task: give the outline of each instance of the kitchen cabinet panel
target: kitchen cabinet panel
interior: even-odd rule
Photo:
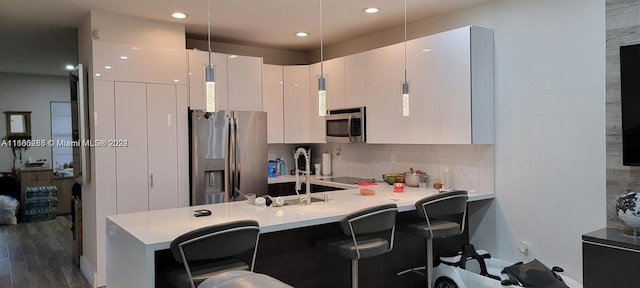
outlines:
[[[319,116],[318,86],[318,80],[320,76],[320,63],[309,65],[309,90],[308,94],[309,98],[309,125],[310,143],[326,143],[325,136],[326,127],[325,126],[325,116]],[[330,82],[327,78],[327,101],[329,101],[331,91]],[[325,62],[325,75],[327,72]]]
[[[205,69],[209,62],[209,53],[205,51],[193,50],[188,50],[188,76],[189,98],[189,107],[193,109],[206,110],[205,79]],[[211,64],[215,67],[216,93],[216,105],[217,109],[222,110],[228,109],[229,105],[228,100],[227,77],[227,54],[211,53]]]
[[[434,86],[435,100],[434,120],[435,126],[435,144],[486,144],[493,143],[494,139],[493,64],[493,32],[489,29],[471,26],[452,30],[433,35],[434,47],[433,51],[435,62]]]
[[[147,115],[147,132],[148,144],[147,148],[149,185],[148,202],[148,206],[149,210],[155,210],[173,208],[177,208],[178,206],[177,153],[176,104],[176,85],[147,84],[147,95],[146,99]],[[175,153],[166,153],[170,151]]]
[[[434,57],[432,53],[434,42],[432,37],[423,37],[407,42],[406,46],[407,56],[406,60],[407,80],[410,85],[409,108],[409,116],[403,116],[401,88],[397,93],[396,101],[398,105],[397,115],[398,121],[397,131],[398,135],[398,143],[407,144],[433,144],[435,135],[434,112],[439,107],[435,107],[434,82],[435,69],[434,64]],[[397,66],[398,74],[402,76],[404,81],[405,57],[405,45],[401,43],[397,51]]]
[[[324,72],[326,80],[327,98],[327,109],[338,109],[345,108],[345,66],[344,57],[340,57],[324,61]],[[324,119],[322,119],[323,125],[324,128]],[[319,76],[319,72],[316,78],[317,80]],[[324,144],[324,141],[320,142]],[[316,86],[315,84],[317,91],[317,83]],[[324,135],[322,135],[323,139]],[[317,99],[317,92],[316,97]]]
[[[263,107],[262,96],[262,58],[234,55],[229,55],[227,62],[228,76],[227,80],[228,94],[228,109],[240,111],[262,111]]]
[[[401,95],[401,82],[396,67],[396,54],[399,44],[398,44],[371,50],[366,52],[366,65],[365,70],[366,80],[365,93],[366,91],[367,123],[367,143],[379,144],[390,143],[397,143],[398,118],[398,112]]]
[[[366,102],[365,97],[365,88],[366,84],[365,75],[366,74],[365,67],[366,69],[365,61],[366,57],[364,52],[355,54],[344,57],[344,108],[349,108],[365,106]]]
[[[284,92],[283,67],[279,65],[263,65],[263,109],[267,114],[267,126],[268,144],[273,144],[284,143]]]
[[[145,83],[115,82],[115,113],[116,139],[127,140],[128,144],[126,147],[117,147],[116,152],[116,197],[118,214],[144,211],[148,211],[148,185],[147,146],[147,100],[146,87]]]
[[[297,66],[284,66],[284,131],[285,143],[310,143],[310,133],[309,129],[310,125],[309,81],[309,66],[305,65]]]

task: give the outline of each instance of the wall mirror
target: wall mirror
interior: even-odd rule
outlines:
[[[6,123],[7,139],[10,140],[31,139],[31,120],[30,118],[31,112],[17,111],[5,111],[6,117]]]

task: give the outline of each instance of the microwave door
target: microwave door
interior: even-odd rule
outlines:
[[[326,141],[329,143],[350,143],[349,134],[349,119],[345,117],[335,117],[334,115],[333,119],[326,119]]]

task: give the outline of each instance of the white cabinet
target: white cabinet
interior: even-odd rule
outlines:
[[[131,82],[115,82],[114,96],[115,102],[115,133],[116,139],[127,140],[127,146],[117,147],[115,151],[116,165],[116,209],[118,214],[179,207],[178,175],[178,147],[176,119],[177,106],[176,85],[135,83]]]
[[[433,37],[423,37],[407,42],[406,46],[407,56],[406,60],[407,80],[410,84],[409,103],[409,116],[403,116],[402,109],[402,99],[400,90],[396,92],[398,105],[397,116],[398,121],[397,126],[397,131],[398,143],[407,144],[431,144],[435,143],[434,120],[434,110],[439,109],[435,106],[434,91],[434,76],[436,72],[434,68]],[[405,48],[403,43],[398,46],[397,57],[397,67],[398,73],[404,81],[405,58],[404,60]]]
[[[228,91],[228,109],[240,111],[263,111],[262,94],[262,58],[234,55],[229,55],[227,63],[228,75],[227,81]]]
[[[216,95],[216,110],[222,110],[257,111],[262,111],[262,58],[215,53],[211,53],[211,63],[215,67]],[[190,108],[204,110],[206,97],[205,92],[205,68],[209,62],[209,53],[205,51],[193,50],[188,50],[189,66],[189,90]]]
[[[365,76],[366,73],[365,68],[365,52],[355,54],[344,57],[344,108],[349,108],[365,106],[366,102],[365,97],[365,87],[366,83]]]
[[[434,81],[435,107],[433,120],[435,125],[435,144],[488,144],[494,142],[494,99],[493,76],[493,31],[485,28],[471,26],[448,31],[431,36],[434,42],[433,56],[434,62]]]
[[[195,50],[187,50],[188,56],[188,76],[189,98],[189,105],[190,109],[206,110],[205,79],[205,69],[209,62],[209,53],[205,51]],[[211,64],[215,67],[216,95],[216,106],[218,110],[227,109],[228,105],[227,74],[227,54],[211,53]]]
[[[319,116],[318,81],[321,72],[320,63],[316,63],[309,66],[309,89],[308,93],[309,101],[309,140],[310,143],[325,143],[325,116]],[[334,83],[327,78],[326,86],[327,92],[327,102],[330,103],[331,99],[331,85]],[[325,61],[325,75],[327,75],[327,67]]]
[[[309,116],[310,112],[309,93],[309,65],[300,65],[298,66],[284,66],[284,131],[285,143],[310,143],[310,120]]]
[[[338,109],[345,108],[345,72],[344,57],[340,57],[324,61],[324,72],[326,80],[327,104],[328,109]],[[322,119],[323,125],[324,127],[324,119]],[[317,89],[317,83],[316,85],[316,91]],[[316,97],[317,99],[317,92]]]
[[[400,108],[401,92],[401,81],[396,68],[396,55],[398,44],[371,50],[366,52],[366,66],[365,70],[366,84],[365,88],[366,98],[367,143],[372,143],[376,144],[385,143],[397,143],[398,116],[398,112]]]
[[[284,143],[284,92],[283,67],[279,65],[263,65],[263,83],[262,87],[263,93],[263,111],[267,112],[267,127],[268,143],[271,144]]]

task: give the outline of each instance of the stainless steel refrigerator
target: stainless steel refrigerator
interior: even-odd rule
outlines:
[[[268,184],[267,179],[267,112],[238,111],[231,111],[205,112],[197,110],[189,110],[190,140],[190,186],[191,192],[190,205],[198,205],[225,202],[245,199],[242,194],[253,193],[257,195],[263,195],[267,193]]]

